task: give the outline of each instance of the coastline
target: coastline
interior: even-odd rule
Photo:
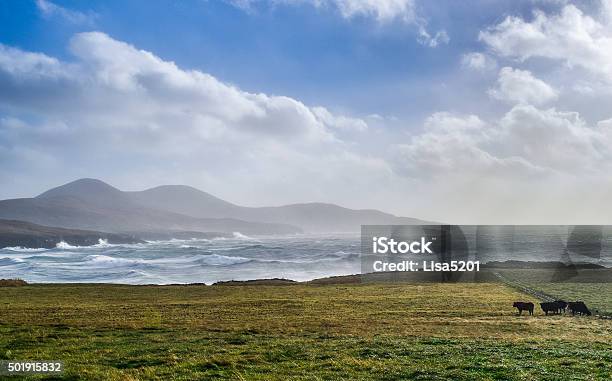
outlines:
[[[382,272],[362,274],[358,273],[346,275],[333,275],[304,281],[282,278],[231,279],[208,283],[200,282],[135,284],[116,282],[30,282],[26,280],[28,285],[121,285],[139,287],[164,286],[217,286],[276,285],[335,284],[379,283],[411,282],[416,283],[468,283],[499,282],[499,274],[506,274],[528,276],[532,281],[560,283],[567,282],[594,283],[612,283],[612,268],[589,263],[566,264],[559,262],[543,262],[510,260],[508,261],[494,261],[482,264],[480,271],[468,271],[460,273],[458,277],[443,281],[440,272]]]

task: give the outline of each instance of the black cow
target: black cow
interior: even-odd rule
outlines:
[[[590,311],[587,307],[584,302],[580,301],[575,301],[577,302],[569,302],[568,305],[568,309],[572,314],[573,315],[579,314],[580,315],[585,315],[590,316],[592,315]]]
[[[559,313],[564,313],[567,307],[568,303],[563,300],[556,300],[555,303],[557,303],[559,307]]]
[[[543,311],[547,315],[550,313],[559,314],[563,312],[565,312],[565,310],[567,306],[567,302],[566,302],[562,300],[556,300],[558,301],[550,302],[544,302],[540,303],[541,307]]]
[[[555,313],[553,314],[559,313],[560,305],[556,302],[542,302],[540,304],[543,311],[547,316],[549,313]]]
[[[522,311],[524,310],[528,311],[530,315],[533,315],[534,308],[534,304],[530,302],[513,302],[513,307],[517,308],[519,312],[519,315],[522,315]]]

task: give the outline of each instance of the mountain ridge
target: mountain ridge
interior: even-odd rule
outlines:
[[[190,186],[184,185],[162,185],[140,191],[122,191],[98,179],[83,178],[50,189],[35,197],[0,201],[0,218],[19,220],[50,226],[115,232],[152,231],[213,231],[226,232],[239,231],[246,234],[282,234],[304,232],[359,232],[361,224],[417,224],[426,222],[413,218],[399,217],[373,209],[351,209],[329,203],[299,203],[280,206],[250,207],[237,205]]]

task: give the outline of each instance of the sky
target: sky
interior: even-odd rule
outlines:
[[[257,206],[307,202],[329,202],[352,208],[374,208],[400,215],[453,223],[564,224],[612,224],[612,50],[612,0],[425,1],[421,0],[250,0],[136,1],[0,0],[0,198],[30,197],[54,186],[83,177],[98,178],[124,190],[138,190],[163,184],[188,184],[240,205]]]

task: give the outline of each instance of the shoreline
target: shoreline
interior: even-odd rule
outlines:
[[[501,262],[490,262],[482,264],[480,271],[453,273],[451,277],[442,277],[443,272],[380,272],[363,274],[359,273],[344,275],[334,275],[302,281],[284,278],[260,278],[239,280],[235,279],[221,280],[210,283],[201,282],[179,283],[157,283],[137,284],[114,282],[32,282],[25,280],[28,285],[103,285],[159,287],[170,286],[255,286],[260,285],[273,286],[341,284],[376,283],[476,283],[499,282],[499,273],[531,274],[542,281],[557,283],[571,282],[582,283],[612,283],[612,268],[588,263],[564,264],[560,262],[550,262],[516,261],[512,260]],[[1,280],[14,280],[19,278],[9,278]]]

